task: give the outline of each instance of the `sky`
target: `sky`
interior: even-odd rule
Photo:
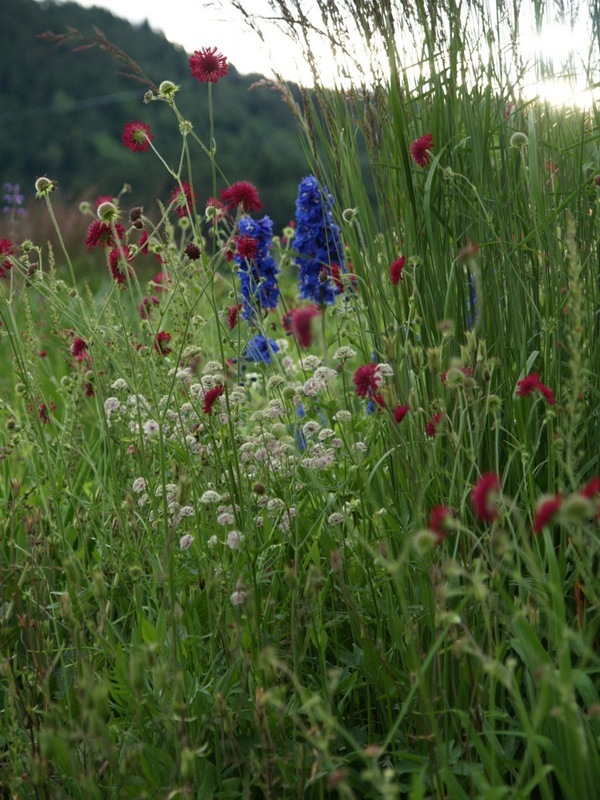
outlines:
[[[77,0],[81,6],[100,6],[137,24],[146,20],[154,30],[162,32],[170,42],[182,45],[188,54],[200,48],[216,46],[241,73],[259,73],[272,78],[275,71],[285,79],[299,83],[312,85],[311,73],[299,49],[276,25],[263,19],[260,25],[264,41],[252,29],[231,0]],[[579,51],[590,34],[584,22],[579,22],[574,30],[556,24],[548,25],[541,37],[536,37],[532,29],[529,33],[526,19],[521,19],[522,46],[532,59],[541,54],[545,57],[552,55],[555,59],[566,59],[570,50]],[[556,104],[589,105],[589,99],[582,79],[576,87],[572,82],[555,80],[544,84],[533,84],[530,89],[531,96],[538,94]],[[326,85],[334,85],[339,74],[332,60],[330,50],[322,45],[317,55],[321,80]],[[252,14],[266,18],[272,14],[268,0],[240,0],[240,4]]]

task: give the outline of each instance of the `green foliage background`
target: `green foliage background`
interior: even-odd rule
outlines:
[[[0,28],[3,32],[0,63],[0,182],[19,183],[30,197],[36,177],[44,174],[59,182],[62,199],[78,199],[86,193],[117,194],[125,180],[133,187],[131,202],[150,206],[156,196],[168,199],[172,181],[152,153],[133,155],[120,143],[123,124],[132,119],[150,123],[156,146],[168,163],[177,161],[181,142],[168,107],[143,105],[144,86],[118,73],[119,66],[112,56],[96,47],[80,52],[37,38],[48,30],[63,35],[70,26],[92,37],[95,25],[110,40],[138,62],[148,77],[157,84],[166,79],[182,85],[180,109],[193,123],[199,138],[208,139],[209,122],[203,93],[191,90],[196,81],[190,76],[186,53],[144,24],[137,27],[99,8],[84,9],[73,3],[37,2],[33,0],[4,0],[0,5]],[[232,65],[228,79],[219,88],[219,102],[215,115],[215,133],[219,146],[219,163],[228,181],[249,180],[257,184],[267,212],[281,228],[292,217],[298,182],[307,171],[292,115],[279,94],[264,87],[251,90],[261,75],[241,76]],[[200,159],[193,179],[201,200],[211,194],[208,162]],[[198,48],[218,45],[228,56],[226,42],[204,41],[199,31]]]

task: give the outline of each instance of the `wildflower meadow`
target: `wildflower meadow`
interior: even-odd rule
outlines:
[[[99,256],[101,274],[82,276],[77,254],[67,247],[55,209],[61,176],[40,176],[32,187],[4,185],[0,224],[0,785],[2,798],[262,798],[587,800],[600,795],[600,255],[600,142],[598,106],[558,107],[538,96],[528,99],[501,60],[500,22],[478,16],[495,57],[473,61],[481,36],[468,49],[469,14],[484,13],[478,4],[443,2],[444,20],[419,0],[404,22],[420,43],[419,72],[411,77],[397,43],[400,3],[357,3],[356,22],[374,52],[378,40],[388,60],[372,80],[324,88],[317,78],[298,105],[283,83],[276,86],[298,122],[307,166],[285,229],[276,230],[258,185],[220,170],[212,117],[229,70],[225,46],[200,46],[188,59],[200,116],[209,122],[206,139],[178,109],[180,87],[162,75],[140,101],[140,119],[123,119],[122,144],[131,159],[159,159],[172,181],[172,192],[136,207],[128,204],[128,186],[108,186],[80,206],[80,250]],[[178,163],[164,161],[151,121],[156,103],[169,106],[181,149]],[[54,226],[49,242],[19,237],[27,201],[34,194]],[[332,37],[355,3],[319,3]],[[194,163],[209,160],[212,185],[194,182]]]

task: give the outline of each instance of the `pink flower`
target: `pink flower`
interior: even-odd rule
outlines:
[[[433,438],[437,435],[438,429],[442,419],[442,414],[436,411],[425,425],[425,432],[428,437]]]
[[[538,504],[533,524],[533,530],[535,534],[540,534],[545,526],[549,523],[559,510],[562,504],[563,497],[559,494],[557,494],[552,497],[541,500]]]
[[[223,385],[219,385],[207,391],[204,395],[203,411],[208,414],[212,414],[212,408],[217,398],[223,395],[225,388]]]
[[[500,491],[500,478],[496,473],[488,472],[483,474],[471,492],[471,501],[477,517],[487,522],[493,522],[499,515],[496,505],[497,497]]]
[[[429,163],[431,156],[429,152],[433,147],[433,141],[432,134],[426,134],[413,142],[410,148],[411,155],[416,164],[422,168],[424,168]]]
[[[405,265],[405,256],[400,256],[397,260],[392,263],[389,269],[390,278],[392,285],[397,285],[401,279],[403,281],[403,277],[402,273]]]
[[[368,397],[374,400],[381,381],[381,376],[378,370],[378,365],[374,363],[361,366],[356,370],[353,379],[356,389],[356,393],[358,397],[363,398]]]
[[[405,417],[409,413],[410,409],[409,405],[398,405],[393,412],[393,418],[396,424],[399,424]]]
[[[263,205],[260,201],[258,191],[252,183],[245,181],[239,181],[225,189],[221,190],[220,195],[227,211],[232,211],[241,205],[244,212],[259,211]]]
[[[540,381],[536,387],[539,392],[544,396],[549,405],[554,406],[555,404],[555,399],[553,390],[545,385]]]
[[[134,122],[132,121],[125,124],[122,135],[122,140],[125,146],[133,152],[147,151],[150,147],[150,141],[154,138],[150,131],[150,126],[140,121]]]
[[[189,66],[193,77],[197,78],[199,82],[205,82],[216,83],[221,78],[228,74],[228,66],[226,57],[217,51],[217,47],[208,48],[206,47],[194,52],[189,58]]]
[[[579,492],[580,495],[589,499],[593,499],[600,491],[600,476],[592,478]]]
[[[78,361],[80,362],[85,360],[89,360],[89,355],[87,351],[88,344],[82,338],[78,337],[74,339],[74,340],[70,348],[71,355]]]
[[[176,186],[172,191],[169,202],[175,206],[178,217],[182,218],[188,216],[195,207],[197,196],[196,192],[192,192],[189,182],[185,182],[180,186]]]

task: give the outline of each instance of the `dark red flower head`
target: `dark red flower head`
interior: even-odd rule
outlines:
[[[378,365],[374,363],[369,363],[358,368],[355,372],[353,379],[358,397],[363,398],[367,397],[372,398],[376,395],[378,389],[381,382],[381,376],[378,370]]]
[[[483,474],[471,492],[471,501],[477,517],[485,521],[490,522],[494,521],[499,515],[496,504],[497,496],[500,491],[500,477],[495,473],[489,472]]]
[[[109,254],[109,264],[112,277],[119,284],[126,284],[127,273],[132,274],[130,265],[134,258],[128,245],[123,246],[116,247],[111,250]]]
[[[425,434],[430,438],[434,438],[437,434],[439,426],[442,420],[442,414],[439,412],[435,412],[428,421],[425,426]]]
[[[194,52],[189,58],[189,65],[192,76],[196,78],[201,82],[205,82],[216,83],[221,78],[228,74],[228,66],[226,57],[217,51],[217,47],[207,48],[206,47]]]
[[[87,351],[88,344],[80,337],[76,337],[72,343],[70,349],[71,355],[78,361],[89,360],[89,355]]]
[[[308,306],[292,309],[286,316],[284,323],[285,329],[290,331],[296,339],[300,347],[304,349],[309,348],[312,342],[312,320],[320,314],[319,309],[314,304]]]
[[[0,240],[0,256],[10,256],[14,254],[13,246],[14,247],[13,242],[8,239],[4,238]],[[13,267],[9,259],[6,258],[0,262],[0,278],[6,277],[6,271],[8,271]]]
[[[160,331],[156,336],[154,347],[156,351],[160,354],[164,356],[168,355],[171,351],[168,345],[171,340],[171,336],[168,332]]]
[[[452,510],[450,507],[442,506],[435,506],[430,513],[429,527],[436,535],[436,540],[438,543],[446,539],[448,534],[452,528]]]
[[[398,405],[393,412],[393,417],[394,421],[398,424],[406,417],[410,410],[410,405]]]
[[[197,198],[197,194],[191,190],[189,182],[185,182],[180,186],[176,186],[172,191],[169,202],[175,206],[177,214],[180,218],[189,216],[190,212],[195,208]]]
[[[122,140],[125,146],[133,152],[147,151],[150,147],[150,141],[154,138],[150,131],[150,126],[140,121],[134,122],[132,121],[125,124],[122,135]]]
[[[529,397],[537,388],[540,381],[540,377],[538,373],[532,373],[517,382],[517,390],[516,395],[520,397]]]
[[[252,237],[246,236],[235,236],[236,253],[239,257],[245,260],[252,260],[256,258],[258,253],[258,240]]]
[[[238,318],[239,312],[242,308],[242,304],[238,304],[230,307],[229,310],[227,320],[230,331],[234,329]]]
[[[212,413],[212,408],[217,398],[223,395],[225,389],[223,385],[218,385],[207,391],[204,395],[203,411],[208,414]]]
[[[431,156],[429,152],[433,147],[433,141],[432,134],[425,134],[425,135],[414,141],[410,148],[411,155],[416,164],[422,168],[424,168],[429,163]]]
[[[401,279],[403,281],[403,277],[402,273],[405,265],[405,256],[400,256],[397,260],[392,263],[389,269],[390,278],[392,285],[397,285]]]
[[[247,181],[239,181],[220,191],[220,197],[224,204],[227,211],[234,211],[237,207],[241,205],[244,212],[258,211],[264,206],[260,201],[258,191],[254,185]]]
[[[545,526],[549,524],[552,519],[560,509],[563,500],[562,495],[557,494],[552,497],[547,497],[539,502],[533,522],[533,530],[535,534],[540,534]]]
[[[89,250],[97,246],[104,247],[115,247],[118,242],[115,242],[113,229],[109,223],[103,222],[97,219],[92,222],[89,226],[86,234],[85,243]],[[119,223],[115,223],[114,228],[120,240],[122,240],[125,232],[123,226]]]

